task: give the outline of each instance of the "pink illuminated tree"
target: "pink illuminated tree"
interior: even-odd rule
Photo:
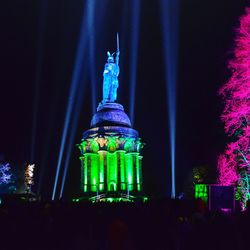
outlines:
[[[236,188],[236,198],[242,202],[243,209],[246,205],[246,201],[250,199],[250,8],[248,7],[245,14],[240,19],[240,23],[239,27],[236,31],[235,46],[234,51],[234,57],[229,61],[228,66],[231,72],[231,76],[227,82],[222,87],[219,92],[225,102],[225,106],[221,118],[225,125],[225,131],[231,138],[232,142],[227,144],[224,154],[220,155],[218,159],[218,169],[219,173],[218,182],[223,185],[234,185]]]

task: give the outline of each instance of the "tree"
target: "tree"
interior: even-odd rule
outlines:
[[[240,19],[240,23],[239,27],[236,31],[235,46],[233,51],[234,57],[228,62],[228,67],[231,73],[229,80],[223,85],[219,92],[225,103],[224,109],[221,118],[225,125],[225,131],[231,139],[231,142],[227,144],[225,151],[218,159],[218,169],[219,173],[218,182],[223,185],[234,185],[236,188],[236,199],[241,201],[243,209],[245,208],[247,200],[250,199],[250,136],[250,8],[248,7],[245,14]]]
[[[1,164],[0,162],[0,193],[2,194],[11,192],[10,191],[10,187],[12,186],[13,182],[13,177],[11,169],[10,164]]]
[[[26,192],[30,193],[31,191],[31,187],[34,183],[34,172],[35,164],[28,164],[26,167],[24,175],[25,177]]]
[[[11,182],[11,178],[12,174],[10,172],[10,165],[8,164],[0,164],[0,185],[7,184],[9,184]]]

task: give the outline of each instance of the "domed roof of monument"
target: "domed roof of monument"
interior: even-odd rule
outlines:
[[[117,103],[104,103],[102,104],[100,103],[97,109],[97,111],[92,118],[91,123],[91,128],[95,127],[108,126],[120,126],[131,127],[131,123],[129,118],[125,112],[124,113],[124,109],[122,105]]]

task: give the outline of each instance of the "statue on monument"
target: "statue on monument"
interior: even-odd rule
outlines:
[[[117,98],[117,89],[119,84],[118,80],[118,76],[120,71],[119,66],[119,53],[120,55],[119,46],[119,38],[117,33],[117,51],[111,54],[108,50],[107,54],[108,58],[104,68],[103,77],[103,98],[102,103],[107,103],[114,102]]]

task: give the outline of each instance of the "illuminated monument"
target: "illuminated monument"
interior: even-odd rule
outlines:
[[[107,52],[108,57],[105,66],[103,74],[103,100],[99,105],[96,112],[92,118],[91,122],[90,129],[83,133],[82,141],[78,146],[81,152],[80,161],[81,159],[81,192],[83,196],[93,201],[131,201],[142,198],[141,194],[142,190],[142,161],[141,150],[143,146],[136,130],[132,129],[130,120],[121,104],[116,103],[117,95],[119,68],[119,44],[117,35],[117,51],[114,53]]]

